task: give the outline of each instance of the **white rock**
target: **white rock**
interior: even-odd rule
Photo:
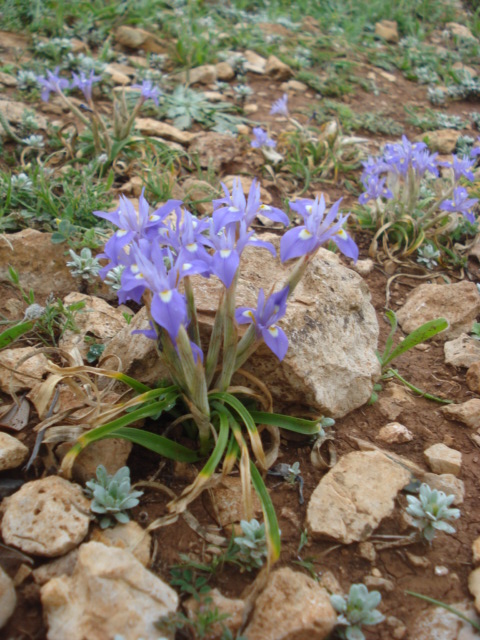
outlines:
[[[446,23],[445,28],[449,30],[453,36],[466,39],[476,39],[468,27],[462,24],[457,23],[453,22],[448,22],[450,23]]]
[[[375,24],[375,35],[379,36],[388,42],[397,43],[399,42],[398,26],[396,21],[383,20]]]
[[[378,589],[383,590],[389,592],[394,591],[395,585],[393,581],[389,579],[375,576],[371,575],[364,576],[364,584],[370,589]]]
[[[468,640],[473,640],[478,639],[478,634],[470,634],[472,630],[471,625],[463,621],[454,614],[442,608],[438,607],[429,606],[426,610],[420,613],[409,629],[409,638],[416,640]],[[454,608],[460,611],[464,614],[478,621],[478,619],[471,607],[470,603],[448,603]],[[467,631],[469,635],[461,635]]]
[[[326,537],[335,539],[345,544],[366,539],[380,523],[382,519],[390,515],[394,508],[394,501],[397,494],[410,480],[410,472],[381,453],[373,452],[355,452],[345,455],[322,479],[312,495],[307,510],[307,527],[314,537]]]
[[[223,81],[227,81],[231,80],[235,77],[235,73],[231,65],[227,61],[222,61],[215,65],[217,79]]]
[[[25,445],[16,438],[4,432],[0,432],[0,471],[10,469],[14,469],[20,466],[27,458],[29,451]]]
[[[382,415],[387,419],[394,421],[399,417],[404,410],[412,407],[414,403],[412,397],[405,387],[397,384],[389,384],[386,389],[380,392],[377,406]]]
[[[426,140],[431,151],[438,152],[441,154],[450,154],[454,152],[459,138],[462,132],[451,129],[441,129],[422,133],[420,136],[417,136],[416,140]]]
[[[175,80],[181,83],[189,82],[191,85],[200,84],[211,84],[215,82],[217,78],[217,71],[216,66],[207,64],[180,73],[175,76]]]
[[[187,131],[183,131],[167,123],[158,121],[153,118],[137,118],[135,121],[135,128],[143,134],[149,136],[157,136],[180,143],[184,145],[188,145],[196,138],[196,134]]]
[[[17,393],[20,391],[32,388],[37,383],[42,380],[43,376],[47,373],[48,360],[43,353],[36,354],[32,347],[4,349],[0,352],[0,389],[6,393],[13,391]]]
[[[199,601],[195,598],[189,598],[184,604],[190,618],[194,619],[198,614],[200,607],[212,610],[217,610],[220,616],[226,616],[221,623],[217,622],[210,628],[207,639],[220,638],[225,627],[229,629],[234,638],[242,625],[245,606],[244,600],[224,597],[218,589],[214,588],[207,593],[208,603],[203,607],[203,602]]]
[[[442,443],[433,445],[424,451],[424,456],[428,464],[434,473],[441,474],[450,474],[457,476],[460,472],[462,460],[462,454],[458,451],[451,448]]]
[[[476,340],[467,334],[463,332],[458,338],[445,342],[444,349],[446,363],[458,367],[469,367],[479,360],[480,362],[480,341]]]
[[[109,547],[97,542],[90,542],[80,547],[76,566],[72,575],[53,579],[43,586],[41,592],[42,603],[49,630],[48,635],[49,640],[105,640],[119,633],[127,640],[157,640],[160,634],[154,623],[162,616],[175,611],[178,605],[178,597],[174,590],[150,572],[128,551],[115,547]]]
[[[354,268],[360,275],[365,276],[369,274],[373,271],[374,267],[374,261],[369,258],[365,259],[359,260],[355,263]]]
[[[257,598],[252,618],[245,631],[245,636],[250,640],[299,640],[307,638],[311,640],[322,640],[328,637],[336,622],[336,615],[330,602],[329,596],[326,590],[318,585],[312,578],[302,573],[293,571],[288,568],[282,568],[270,574],[266,588]]]
[[[422,481],[429,485],[430,488],[442,491],[447,495],[454,495],[456,500],[452,501],[454,505],[459,505],[463,503],[465,494],[465,487],[463,481],[456,477],[450,473],[446,473],[439,475],[432,473],[425,473]]]
[[[215,518],[219,525],[223,527],[246,518],[243,505],[243,493],[240,477],[231,475],[223,477],[221,482],[209,491]],[[261,505],[257,495],[253,492],[252,497],[254,517],[258,518],[261,514]]]
[[[458,283],[441,285],[433,284],[423,284],[415,288],[408,296],[404,305],[397,312],[398,321],[404,331],[409,333],[426,322],[444,316],[449,322],[449,327],[434,338],[438,340],[445,340],[457,337],[463,333],[470,331],[473,323],[480,312],[480,296],[474,282],[462,281]]]
[[[405,443],[411,441],[413,437],[412,433],[403,424],[396,422],[392,422],[381,428],[378,434],[377,438],[382,441],[390,444],[397,443]]]
[[[77,327],[77,331],[66,330],[62,335],[59,341],[59,346],[65,350],[69,351],[75,347],[79,350],[83,358],[85,359],[90,347],[85,341],[85,335],[94,336],[97,342],[105,343],[118,334],[121,329],[126,326],[126,322],[122,312],[110,305],[104,300],[95,296],[91,296],[76,292],[72,292],[64,298],[63,302],[65,306],[81,302],[85,304],[84,309],[77,316],[75,322]]]
[[[3,627],[11,616],[15,608],[17,600],[16,593],[12,580],[10,578],[0,566],[0,629]]]
[[[132,520],[125,524],[117,524],[116,526],[102,530],[96,525],[91,534],[90,539],[101,543],[107,546],[111,546],[125,549],[134,555],[134,556],[143,566],[147,567],[150,562],[151,535],[146,531],[137,523]]]
[[[460,404],[453,404],[442,407],[441,410],[442,414],[448,419],[458,421],[464,424],[471,429],[475,429],[480,427],[480,399],[475,398]]]
[[[66,575],[68,576],[72,575],[75,568],[78,557],[79,548],[76,548],[66,554],[42,565],[33,570],[32,572],[35,583],[41,586],[50,581],[51,579]]]
[[[51,557],[63,555],[78,545],[85,537],[88,531],[90,516],[89,510],[90,502],[83,494],[81,487],[56,476],[49,476],[42,479],[26,483],[19,491],[4,500],[4,514],[1,526],[2,534],[5,543],[16,547],[29,554]]]
[[[280,81],[287,80],[293,76],[293,72],[290,67],[275,56],[271,55],[268,59],[266,63],[265,69],[265,73],[269,76],[275,79]]]
[[[96,476],[96,472],[98,465],[102,464],[106,469],[108,473],[112,475],[118,471],[121,467],[125,466],[132,448],[132,443],[126,440],[118,438],[109,438],[92,443],[81,452],[75,460],[72,472],[72,478],[82,485]],[[59,445],[55,451],[61,460],[71,448],[72,443],[66,442]]]
[[[244,68],[248,71],[259,74],[264,74],[267,60],[255,52],[250,50],[246,50],[243,54],[247,61]]]

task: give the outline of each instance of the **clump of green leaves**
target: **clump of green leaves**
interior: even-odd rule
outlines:
[[[347,640],[365,640],[365,636],[361,628],[363,625],[367,626],[376,625],[382,622],[386,617],[375,608],[381,603],[381,594],[377,591],[369,592],[367,587],[363,584],[352,584],[347,598],[339,595],[334,595],[330,596],[330,602],[339,615],[336,623],[342,627],[338,631],[340,638]]]
[[[249,521],[242,520],[240,524],[243,534],[234,538],[234,542],[238,550],[237,558],[248,572],[253,569],[258,569],[262,567],[267,557],[267,545],[265,527],[264,523],[260,524],[255,518]]]
[[[455,528],[446,521],[460,518],[460,510],[455,508],[449,508],[455,498],[454,494],[447,496],[444,492],[433,489],[425,483],[420,486],[419,497],[407,495],[408,506],[406,510],[408,514],[414,517],[413,521],[413,525],[419,529],[423,538],[429,542],[433,540],[437,531],[443,531],[447,533],[455,533]]]
[[[108,474],[106,468],[102,465],[98,465],[95,478],[86,483],[86,493],[88,497],[92,498],[91,511],[100,516],[99,526],[104,529],[114,525],[118,522],[124,524],[128,522],[130,518],[126,511],[140,504],[138,498],[143,495],[143,491],[131,491],[130,472],[129,468],[125,466],[120,469],[113,475]]]
[[[472,328],[470,332],[471,333],[473,338],[477,340],[480,340],[480,323],[476,322],[474,322]]]
[[[438,266],[438,261],[440,258],[440,252],[432,243],[428,243],[421,246],[417,251],[417,262],[423,265],[428,269],[432,269]]]
[[[87,246],[81,249],[79,256],[71,248],[69,251],[72,260],[66,263],[73,277],[78,277],[88,282],[92,282],[98,276],[101,266],[97,258],[93,256],[91,251]]]

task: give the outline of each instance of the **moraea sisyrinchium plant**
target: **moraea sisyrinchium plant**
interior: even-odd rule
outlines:
[[[270,563],[279,558],[280,534],[274,510],[260,471],[265,471],[274,463],[278,453],[279,427],[307,435],[321,433],[321,420],[304,420],[272,413],[271,398],[264,384],[249,372],[247,379],[258,389],[254,391],[232,385],[232,379],[246,361],[262,343],[266,344],[280,361],[286,356],[289,338],[280,326],[290,296],[319,247],[331,240],[349,257],[357,259],[358,249],[343,227],[348,217],[339,214],[339,201],[327,211],[324,199],[298,201],[291,206],[304,217],[304,225],[286,232],[282,239],[280,251],[282,263],[297,259],[282,286],[276,291],[259,291],[256,307],[237,306],[236,291],[244,248],[250,246],[277,255],[274,245],[258,238],[250,227],[258,213],[288,225],[288,216],[278,208],[261,204],[259,185],[254,181],[246,198],[240,180],[235,180],[231,193],[223,184],[225,196],[213,201],[214,210],[211,219],[198,219],[185,209],[181,201],[171,200],[152,212],[142,193],[137,211],[124,197],[115,213],[95,212],[118,228],[106,244],[102,257],[109,261],[100,273],[105,279],[113,269],[123,268],[117,289],[120,302],[131,300],[145,305],[151,326],[142,333],[156,341],[158,356],[169,373],[171,384],[165,387],[152,389],[120,373],[93,369],[88,372],[122,380],[137,393],[129,402],[107,412],[109,418],[97,427],[81,436],[65,458],[61,469],[67,475],[76,457],[87,444],[105,437],[121,437],[145,446],[171,459],[190,462],[208,458],[195,481],[170,503],[170,510],[177,515],[212,481],[213,474],[222,461],[222,473],[227,474],[237,462],[241,472],[246,519],[252,521],[251,485],[258,492],[264,511]],[[199,333],[193,275],[203,278],[216,278],[223,284],[209,343]],[[190,449],[166,437],[128,426],[140,419],[167,413],[176,406],[177,419],[198,442],[197,450]],[[263,425],[276,445],[266,452],[257,425]],[[263,411],[249,410],[237,395],[260,401]],[[249,325],[239,340],[239,325]],[[178,420],[179,410],[186,415]],[[255,461],[250,459],[249,444]]]

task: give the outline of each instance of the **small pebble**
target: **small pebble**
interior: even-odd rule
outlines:
[[[448,575],[449,571],[447,567],[443,566],[436,566],[434,570],[435,575],[440,576],[444,576]]]

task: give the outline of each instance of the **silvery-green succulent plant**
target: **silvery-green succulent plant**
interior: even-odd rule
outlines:
[[[374,625],[378,624],[384,620],[384,616],[376,608],[381,601],[381,594],[377,591],[369,592],[367,587],[363,584],[353,584],[347,597],[336,595],[329,596],[331,603],[335,610],[340,614],[337,618],[337,624],[344,628],[338,630],[340,637],[346,640],[365,640],[365,636],[361,629],[362,625]]]
[[[435,536],[437,530],[449,533],[455,533],[454,527],[449,524],[446,520],[456,519],[460,517],[460,510],[455,508],[449,508],[455,498],[454,494],[447,496],[444,492],[432,489],[425,483],[420,486],[419,497],[408,495],[407,500],[409,504],[406,511],[414,517],[413,524],[419,528],[421,534],[427,541],[431,542]]]
[[[92,498],[91,511],[102,516],[99,523],[102,529],[112,526],[117,522],[124,524],[130,519],[126,511],[138,505],[139,501],[138,498],[144,493],[141,491],[131,491],[130,474],[129,468],[125,466],[120,469],[113,475],[109,475],[103,465],[98,465],[95,478],[86,483],[86,493],[88,497]]]
[[[242,520],[240,524],[243,534],[234,538],[234,542],[238,549],[238,559],[244,567],[248,570],[261,568],[263,565],[267,556],[267,547],[265,525],[264,523],[260,524],[255,518],[250,521]]]
[[[91,250],[85,246],[81,251],[79,255],[77,254],[71,249],[69,251],[72,260],[66,263],[74,277],[80,277],[84,280],[89,281],[93,280],[98,274],[101,268],[101,266],[97,258],[93,256]]]

